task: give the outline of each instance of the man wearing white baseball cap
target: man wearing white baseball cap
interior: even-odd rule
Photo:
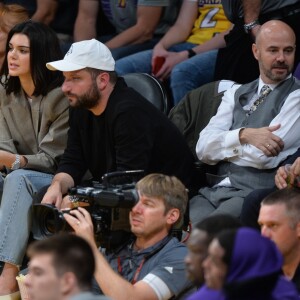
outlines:
[[[83,69],[88,67],[107,71],[114,71],[115,67],[115,62],[113,58],[109,49],[103,44],[94,39],[83,41],[72,44],[69,50],[66,54],[63,60],[56,61],[52,62],[46,64],[47,68],[53,71],[58,70],[65,72],[75,71]]]
[[[74,43],[63,60],[47,63],[47,69],[63,71],[65,80],[61,88],[70,101],[70,127],[67,146],[59,164],[56,174],[41,203],[53,204],[60,209],[71,202],[66,194],[69,188],[79,184],[88,169],[92,175],[94,180],[100,181],[102,176],[106,173],[115,171],[143,169],[146,175],[150,173],[161,173],[179,178],[187,188],[192,189],[194,177],[193,156],[182,135],[169,119],[141,95],[131,88],[127,87],[125,81],[114,72],[114,61],[108,48],[97,40],[93,39]],[[176,291],[172,288],[172,284],[159,279],[168,298],[157,294],[149,284],[138,284],[139,288],[133,286],[116,274],[116,279],[110,281],[111,286],[99,287],[105,290],[107,295],[114,299],[116,290],[114,286],[127,286],[124,294],[138,295],[142,292],[147,299],[166,299],[181,292],[185,285],[185,281],[179,282]],[[147,247],[153,247],[153,238]],[[184,257],[175,259],[183,262]],[[134,296],[130,299],[139,299]],[[116,280],[120,280],[119,285]]]

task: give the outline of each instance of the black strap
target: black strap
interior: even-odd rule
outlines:
[[[0,277],[2,273],[4,268],[5,262],[0,261]]]

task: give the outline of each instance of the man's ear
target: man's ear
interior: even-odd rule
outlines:
[[[253,54],[256,59],[257,61],[258,59],[259,53],[259,49],[258,49],[256,44],[254,42],[252,45],[252,50]]]
[[[63,294],[64,295],[68,295],[76,289],[78,288],[78,284],[77,279],[74,273],[72,272],[67,272],[63,274],[61,278],[61,291]]]
[[[98,88],[101,90],[104,90],[108,84],[110,79],[110,77],[109,73],[105,72],[103,72],[98,75],[96,80]]]
[[[296,226],[297,234],[298,238],[300,239],[300,222],[298,222]]]
[[[175,208],[173,208],[169,210],[167,214],[167,223],[170,225],[172,225],[176,223],[180,216],[180,212],[179,209]]]

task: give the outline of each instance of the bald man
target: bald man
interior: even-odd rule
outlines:
[[[293,108],[300,107],[300,84],[291,74],[294,63],[296,37],[292,29],[286,24],[278,20],[267,22],[260,27],[256,40],[252,47],[254,57],[258,61],[260,72],[260,77],[252,82],[242,85],[235,85],[225,93],[217,113],[202,131],[196,146],[196,152],[199,159],[203,162],[210,165],[218,165],[217,174],[206,174],[211,186],[200,189],[199,194],[190,200],[190,215],[192,223],[197,223],[209,215],[220,213],[228,213],[239,218],[244,199],[254,189],[270,188],[274,186],[274,178],[277,168],[286,157],[296,152],[300,145],[299,133],[300,123],[300,116],[299,111]]]

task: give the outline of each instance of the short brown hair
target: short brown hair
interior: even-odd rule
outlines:
[[[155,197],[163,200],[165,206],[165,210],[166,214],[171,208],[177,208],[180,212],[180,217],[176,224],[181,222],[187,206],[188,196],[188,192],[186,188],[180,180],[174,176],[169,176],[162,174],[154,173],[146,176],[142,179],[136,184],[136,189],[143,195],[151,197]]]
[[[67,272],[72,272],[77,279],[78,285],[82,290],[87,290],[91,288],[93,276],[95,269],[95,260],[93,252],[89,244],[82,238],[73,234],[67,233],[59,233],[61,234],[54,235],[46,239],[33,242],[29,247],[27,251],[27,254],[30,259],[37,255],[48,254],[52,256],[52,263],[57,275],[60,276]]]
[[[291,227],[295,227],[300,221],[300,189],[296,187],[289,187],[279,190],[277,190],[273,192],[263,199],[261,205],[269,205],[282,204],[285,206],[287,214],[288,215],[290,219],[290,223]]]

